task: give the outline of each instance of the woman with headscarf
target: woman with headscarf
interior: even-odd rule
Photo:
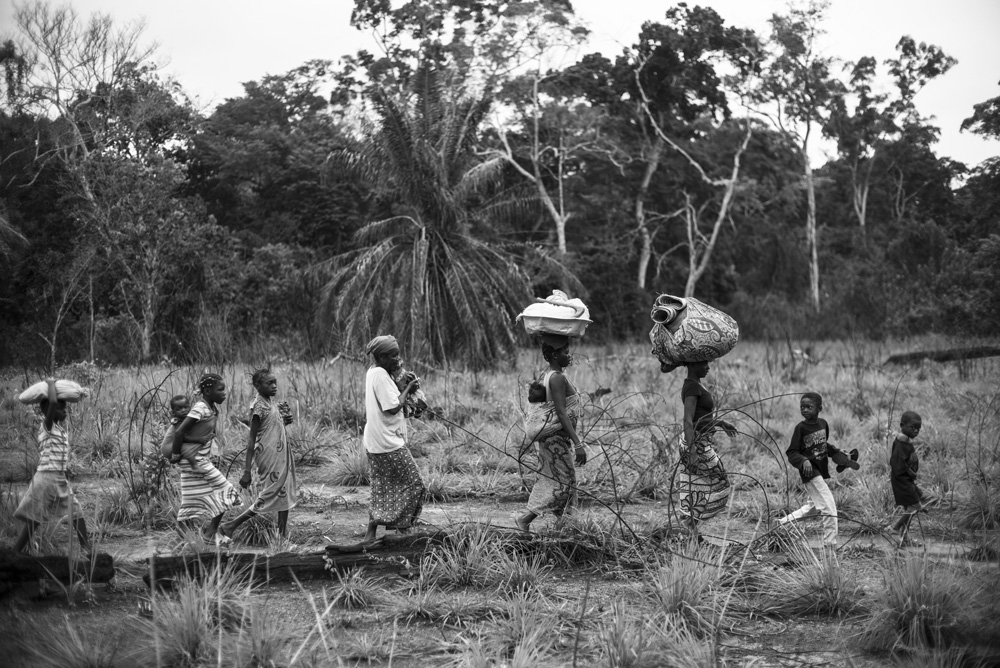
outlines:
[[[562,371],[572,363],[568,337],[544,333],[542,337],[542,355],[550,365],[541,382],[545,389],[545,402],[551,402],[552,420],[559,422],[558,430],[539,437],[536,442],[539,465],[538,476],[529,496],[526,514],[515,518],[516,526],[522,531],[528,531],[532,521],[545,512],[549,512],[560,518],[574,504],[576,497],[576,465],[586,464],[586,452],[583,441],[576,430],[582,407],[580,395]]]
[[[363,438],[370,469],[371,497],[366,542],[375,540],[378,526],[405,532],[413,526],[421,511],[426,488],[406,443],[407,425],[403,407],[409,394],[420,388],[420,379],[415,377],[400,390],[392,376],[401,368],[400,349],[394,336],[377,336],[366,346],[366,353],[372,355],[374,364],[367,371],[365,383],[366,423]]]

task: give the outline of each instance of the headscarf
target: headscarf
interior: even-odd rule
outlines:
[[[397,339],[391,335],[383,335],[376,337],[369,342],[366,347],[366,354],[370,354],[377,357],[399,349]]]

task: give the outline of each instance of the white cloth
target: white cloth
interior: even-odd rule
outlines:
[[[384,412],[400,406],[400,392],[388,372],[383,367],[373,366],[367,370],[365,382],[365,399],[366,421],[363,438],[363,443],[366,451],[375,454],[392,452],[404,446],[406,438],[406,419],[401,408],[395,415]]]
[[[809,501],[799,509],[782,518],[778,522],[782,525],[808,517],[820,516],[823,533],[823,542],[825,546],[836,547],[838,536],[838,522],[836,502],[831,490],[823,477],[818,475],[803,484],[809,497]]]

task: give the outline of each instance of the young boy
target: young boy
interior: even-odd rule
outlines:
[[[930,500],[917,486],[915,482],[919,466],[918,458],[913,442],[920,432],[922,425],[921,416],[914,411],[907,411],[902,414],[900,424],[900,432],[896,437],[892,445],[890,460],[890,472],[893,495],[896,504],[903,507],[903,514],[891,529],[899,533],[900,547],[919,547],[919,543],[909,538],[908,531],[913,515],[922,510],[926,502]]]
[[[39,463],[31,482],[13,516],[25,523],[15,546],[15,551],[26,551],[38,526],[43,522],[69,515],[84,551],[89,552],[91,548],[85,519],[66,477],[66,470],[71,454],[68,432],[62,424],[67,415],[66,402],[57,398],[55,379],[50,378],[46,381],[48,385],[48,397],[40,402],[43,419],[37,436],[40,453]]]
[[[835,500],[825,480],[829,477],[829,459],[833,459],[836,464],[857,470],[860,464],[828,442],[829,426],[819,415],[822,409],[822,399],[819,394],[810,392],[802,395],[800,402],[800,412],[804,419],[796,426],[786,453],[790,464],[798,470],[809,498],[805,505],[779,520],[779,526],[810,516],[820,515],[823,528],[823,543],[825,547],[835,550],[837,546],[838,526],[837,509]]]

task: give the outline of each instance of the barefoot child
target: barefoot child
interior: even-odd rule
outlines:
[[[67,480],[66,470],[71,454],[68,431],[63,425],[67,412],[67,399],[60,399],[57,394],[56,381],[52,378],[47,378],[47,397],[39,401],[43,417],[37,437],[40,453],[37,469],[27,490],[14,513],[15,518],[25,523],[14,548],[17,551],[25,551],[32,539],[35,531],[41,523],[68,515],[77,533],[81,547],[88,553],[91,548],[86,523],[80,506]]]
[[[233,520],[222,525],[221,532],[229,538],[239,526],[257,513],[277,512],[279,534],[286,536],[289,510],[297,504],[297,481],[293,457],[288,442],[285,427],[293,421],[285,403],[278,404],[272,401],[277,392],[277,381],[269,366],[252,371],[251,381],[258,394],[251,408],[250,430],[244,472],[239,482],[244,489],[248,489],[252,481],[251,465],[256,460],[261,489],[254,504]]]
[[[822,409],[822,399],[819,394],[810,392],[801,395],[800,412],[804,419],[796,426],[786,453],[790,464],[798,470],[809,498],[805,505],[779,520],[779,526],[807,517],[819,515],[823,528],[823,543],[825,547],[835,550],[837,546],[838,528],[838,513],[835,500],[825,480],[829,477],[829,459],[833,459],[836,464],[857,470],[860,464],[828,442],[829,427],[826,421],[818,416]]]
[[[906,411],[901,415],[900,432],[893,441],[890,459],[890,472],[893,495],[896,504],[903,507],[903,514],[891,529],[899,533],[900,547],[919,547],[919,543],[909,538],[908,531],[913,515],[922,510],[926,503],[931,500],[915,483],[920,462],[913,444],[922,427],[922,420],[920,415],[912,411]]]
[[[181,502],[177,515],[178,531],[187,523],[207,517],[211,519],[203,535],[208,539],[215,538],[217,543],[229,543],[229,538],[217,532],[223,515],[228,508],[238,506],[242,503],[237,491],[219,470],[210,462],[211,442],[215,435],[218,412],[217,406],[226,400],[226,388],[222,377],[216,374],[204,374],[199,381],[198,389],[202,397],[190,410],[175,430],[171,459],[171,463],[179,464],[181,473]],[[183,456],[185,444],[199,444],[193,460]]]

